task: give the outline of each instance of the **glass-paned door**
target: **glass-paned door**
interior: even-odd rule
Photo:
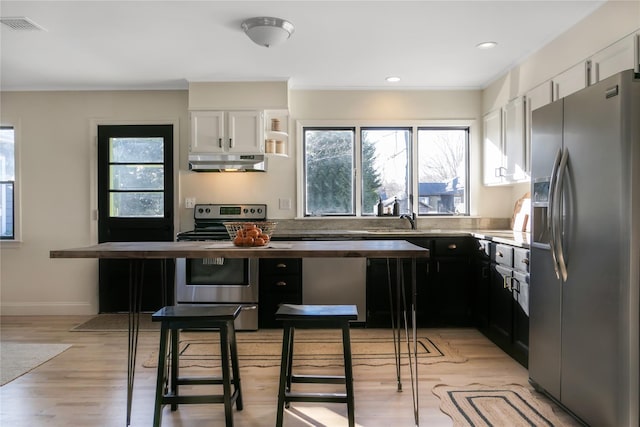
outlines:
[[[173,183],[173,125],[100,125],[98,129],[98,242],[121,241],[174,241]],[[124,311],[128,309],[128,262],[123,260],[101,260],[100,265],[100,312]],[[145,271],[142,310],[155,310],[163,304],[160,289],[160,267],[158,261],[150,260],[145,263]]]

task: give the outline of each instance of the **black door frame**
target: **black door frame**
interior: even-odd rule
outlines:
[[[123,123],[95,123],[96,146],[95,159],[95,203],[97,207],[95,237],[98,242],[111,241],[146,240],[173,240],[177,223],[176,187],[178,166],[177,157],[178,142],[177,122],[170,121],[158,122],[138,121]],[[159,218],[147,217],[139,218],[109,217],[108,206],[109,192],[104,190],[108,187],[109,171],[99,159],[108,159],[108,144],[100,141],[101,127],[108,128],[109,136],[126,136],[137,137],[162,136],[165,140],[163,164],[165,165],[164,184],[164,216]],[[127,311],[128,299],[124,282],[128,280],[128,263],[121,260],[101,260],[99,264],[99,281],[98,285],[99,305],[99,312]],[[165,304],[173,302],[173,280],[169,280],[168,301],[161,294],[159,286],[162,272],[159,259],[146,264],[144,271],[143,311],[152,311]],[[168,265],[168,277],[173,277],[173,262]],[[117,233],[105,233],[107,227],[121,230]],[[157,136],[153,132],[153,128],[163,130]],[[113,293],[121,295],[114,301]]]

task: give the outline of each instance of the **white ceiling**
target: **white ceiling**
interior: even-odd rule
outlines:
[[[451,89],[482,88],[592,12],[607,0],[589,1],[578,0],[448,1],[152,1],[1,1],[0,17],[27,17],[47,31],[17,31],[1,24],[0,84],[2,90],[187,89],[189,81],[256,81],[289,80],[290,89],[390,88]],[[282,45],[266,48],[254,44],[239,28],[243,20],[256,16],[273,16],[288,20],[296,26],[293,36]],[[488,40],[499,43],[493,50],[478,50],[474,45]],[[402,79],[398,84],[386,83],[384,78],[395,74]]]

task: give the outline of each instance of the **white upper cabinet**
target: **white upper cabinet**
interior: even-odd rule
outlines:
[[[527,173],[530,173],[531,134],[532,116],[532,112],[536,109],[548,104],[552,102],[552,81],[548,81],[532,89],[526,93],[525,98],[526,113],[525,122],[525,142],[526,166]]]
[[[619,72],[633,68],[638,72],[640,71],[639,44],[640,34],[631,34],[608,47],[593,55],[590,59],[591,63],[590,76],[590,84],[596,83]]]
[[[191,112],[190,116],[191,124],[191,143],[189,147],[189,152],[220,152],[224,151],[223,146],[223,140],[225,137],[225,127],[224,112],[220,111],[199,111],[197,112]]]
[[[190,116],[191,122],[191,136],[190,153],[236,153],[251,154],[262,153],[264,149],[263,129],[264,115],[262,111],[193,111]]]
[[[552,79],[553,85],[553,99],[554,101],[565,97],[586,87],[588,79],[588,71],[586,62],[580,62]]]
[[[502,109],[498,109],[489,113],[483,117],[483,181],[484,185],[495,185],[503,183],[503,172],[502,174],[503,159],[502,142],[503,138],[502,115]]]
[[[526,163],[527,158],[526,153],[525,122],[525,101],[524,97],[520,96],[507,103],[504,109],[504,139],[503,144],[505,168],[506,168],[506,180],[509,182],[515,182],[524,180],[528,178]]]
[[[528,179],[525,130],[526,114],[524,97],[519,97],[512,100],[502,108],[493,111],[484,116],[483,121],[484,136],[483,143],[483,185],[504,185],[522,181]]]

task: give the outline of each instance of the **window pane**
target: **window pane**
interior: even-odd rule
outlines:
[[[164,217],[164,194],[161,192],[116,192],[110,193],[110,217]]]
[[[394,202],[397,198],[400,205],[400,214],[409,212],[409,188],[410,184],[409,155],[411,139],[411,131],[407,129],[394,129],[362,129],[362,195],[363,199],[362,214],[375,214],[376,204],[381,197],[386,210],[390,213]]]
[[[0,181],[0,237],[7,239],[14,239],[14,212],[13,208],[14,204],[13,198],[14,192],[14,186],[12,182]]]
[[[352,129],[347,130],[333,129],[304,129],[304,138],[305,178],[306,197],[305,215],[354,215],[354,133]]]
[[[15,239],[14,214],[14,194],[15,172],[15,133],[13,127],[1,127],[0,130],[0,238],[5,239]]]
[[[110,190],[162,190],[164,187],[164,167],[161,165],[110,165]]]
[[[467,186],[467,171],[468,129],[454,129],[427,128],[418,130],[418,165],[419,193],[418,214],[468,214],[468,206],[466,190]]]
[[[156,138],[110,138],[110,163],[162,163],[164,160],[164,150],[163,138],[160,137]]]

